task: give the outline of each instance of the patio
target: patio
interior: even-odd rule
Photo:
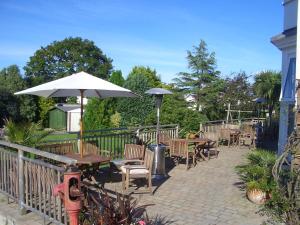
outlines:
[[[220,156],[216,159],[212,159],[207,162],[199,162],[196,167],[186,171],[184,164],[180,164],[179,166],[172,168],[169,172],[170,177],[156,189],[156,185],[154,182],[154,195],[145,194],[141,195],[133,195],[138,198],[141,197],[140,204],[155,204],[152,206],[147,207],[147,212],[151,218],[158,217],[162,219],[164,224],[199,224],[207,225],[211,224],[234,225],[238,225],[242,223],[244,225],[259,225],[266,219],[256,213],[259,208],[245,199],[245,194],[239,188],[239,179],[234,170],[235,166],[243,162],[248,151],[248,148],[233,148],[221,147]],[[31,213],[24,216],[17,216],[17,205],[13,204],[7,205],[4,197],[1,194],[0,209],[0,223],[5,218],[14,218],[15,225],[43,224],[43,221]],[[121,182],[116,183],[106,183],[105,187],[114,191],[121,190]]]

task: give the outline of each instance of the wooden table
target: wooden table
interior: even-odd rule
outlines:
[[[204,154],[204,149],[206,148],[204,148],[207,143],[211,142],[211,140],[207,138],[196,138],[194,139],[187,139],[187,141],[189,144],[193,144],[194,146],[195,154],[199,156],[206,161],[208,161],[208,159]]]
[[[68,153],[64,155],[69,158],[71,158],[77,160],[77,165],[78,167],[82,172],[83,177],[85,177],[89,178],[98,170],[100,165],[103,164],[109,163],[111,159],[110,157],[101,156],[96,154],[86,154],[81,157],[80,154],[76,153]]]

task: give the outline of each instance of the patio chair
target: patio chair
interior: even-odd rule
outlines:
[[[144,178],[146,179],[148,184],[148,189],[145,191],[152,193],[152,169],[154,154],[155,153],[149,150],[146,150],[144,160],[140,161],[140,165],[127,165],[121,166],[122,178],[122,185],[123,191],[127,191],[128,192],[130,184],[130,180],[133,179]]]
[[[119,170],[120,170],[120,167],[126,164],[134,164],[144,159],[145,150],[145,146],[144,145],[130,144],[125,144],[124,153],[124,158],[122,159],[116,159],[111,161],[111,165],[112,165]]]
[[[193,151],[189,151],[189,147],[188,142],[186,139],[175,139],[170,141],[170,156],[173,157],[177,165],[178,165],[181,159],[185,159],[186,161],[186,168],[188,171],[189,167],[189,160],[192,159],[193,165],[194,167],[195,165],[195,158],[196,156],[194,148]]]
[[[159,135],[159,143],[164,145],[165,147],[166,154],[169,155],[170,153],[170,142],[172,139],[168,134],[160,132]]]
[[[57,143],[53,144],[47,144],[38,146],[38,149],[52,153],[60,155],[64,155],[68,153],[73,153],[75,152],[74,147],[74,143]]]
[[[244,145],[251,147],[254,146],[255,142],[256,134],[255,136],[255,131],[254,127],[250,124],[243,124],[242,129],[242,131],[239,137],[239,146]]]
[[[226,142],[228,146],[229,148],[230,146],[230,144],[234,142],[233,141],[230,133],[231,133],[230,129],[226,128],[221,128],[220,131],[219,141],[222,143]]]
[[[101,149],[97,146],[97,142],[95,141],[90,141],[88,142],[84,142],[83,145],[83,154],[86,155],[90,154],[103,156],[110,157],[111,153],[111,152],[107,150]]]
[[[217,148],[219,144],[219,132],[204,132],[203,135],[203,137],[208,139],[211,140],[207,142],[204,146],[204,148],[207,153],[209,159],[211,159],[212,154],[215,158],[217,158],[219,154],[219,150]]]

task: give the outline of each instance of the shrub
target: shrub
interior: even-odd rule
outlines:
[[[272,175],[272,169],[275,163],[276,159],[276,155],[272,152],[266,150],[258,149],[248,154],[247,158],[248,162],[246,164],[237,166],[236,169],[241,179],[245,184],[245,188],[248,190],[259,189],[265,192],[270,193],[276,188],[276,184],[274,179]]]

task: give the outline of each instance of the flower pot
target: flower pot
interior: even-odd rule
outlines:
[[[247,198],[252,202],[256,204],[259,204],[260,205],[265,203],[266,202],[266,198],[267,196],[266,192],[263,191],[259,189],[252,189],[247,191]]]

